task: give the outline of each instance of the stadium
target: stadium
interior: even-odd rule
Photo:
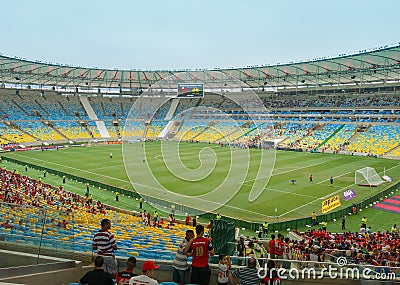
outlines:
[[[348,216],[350,224],[354,207],[360,212],[353,223],[356,228],[364,212],[380,231],[388,230],[397,222],[399,213],[400,151],[400,45],[392,45],[352,54],[293,63],[226,69],[182,70],[119,70],[88,68],[47,63],[0,55],[1,99],[0,103],[1,125],[0,140],[2,151],[2,184],[1,233],[5,248],[23,244],[51,255],[55,252],[71,257],[91,251],[91,241],[101,218],[110,218],[120,247],[117,254],[120,258],[133,256],[171,261],[174,257],[177,244],[188,225],[177,223],[172,227],[148,228],[137,214],[145,209],[152,214],[157,210],[167,225],[169,216],[183,221],[197,216],[200,222],[206,223],[218,216],[246,232],[258,232],[263,223],[268,222],[270,231],[287,233],[297,229],[305,231],[312,227],[312,213],[317,212],[317,222],[332,223],[332,231],[338,231],[341,217]],[[89,191],[94,203],[87,203]],[[135,225],[136,230],[130,229],[128,225]],[[143,198],[144,207],[138,206]]]

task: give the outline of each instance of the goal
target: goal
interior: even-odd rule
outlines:
[[[355,184],[361,186],[377,187],[379,185],[384,182],[374,168],[370,167],[366,167],[361,169],[356,170],[355,175]]]

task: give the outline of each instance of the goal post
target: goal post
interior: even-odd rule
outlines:
[[[375,187],[379,185],[384,182],[374,168],[370,167],[364,167],[364,168],[356,170],[355,175],[355,184],[361,186],[366,186]]]

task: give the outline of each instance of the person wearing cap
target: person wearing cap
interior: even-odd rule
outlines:
[[[211,271],[208,265],[208,261],[209,255],[213,256],[215,253],[210,239],[204,237],[204,226],[200,225],[196,225],[196,238],[191,238],[185,248],[183,253],[192,253],[192,272],[190,280],[190,284],[208,285],[210,281]]]
[[[161,266],[156,266],[153,261],[145,261],[142,265],[142,275],[132,277],[129,281],[129,285],[139,284],[154,285],[158,285],[158,281],[154,279],[153,280],[155,273],[155,269],[159,268]]]
[[[136,266],[136,259],[134,256],[130,256],[132,257],[129,257],[126,263],[126,268],[125,270],[121,272],[117,272],[116,277],[116,281],[117,285],[128,285],[131,278],[138,275],[133,272],[133,271]]]
[[[97,255],[104,257],[104,271],[109,273],[113,278],[115,275],[118,270],[118,266],[117,261],[115,257],[114,252],[117,248],[115,237],[113,235],[109,230],[111,229],[111,223],[109,219],[101,219],[101,229],[95,234],[93,238],[92,245],[93,250],[97,250]]]

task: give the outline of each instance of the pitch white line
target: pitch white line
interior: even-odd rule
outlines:
[[[128,182],[129,184],[129,181],[124,180],[100,174],[85,170],[75,168],[75,167],[66,166],[61,164],[46,161],[41,159],[28,157],[23,155],[17,155],[19,156],[32,159],[43,162],[64,167],[71,169],[78,170],[84,172],[109,178],[119,181]],[[272,218],[275,216],[269,216],[261,213],[255,212],[241,208],[235,207],[236,206],[226,205],[222,204],[221,206],[222,206],[237,210],[247,213],[259,216],[265,218]],[[133,185],[139,185],[152,188],[158,190],[164,190],[159,188],[146,185],[138,183],[130,183]],[[178,193],[174,193],[177,195],[180,195],[185,196],[183,195]],[[201,200],[201,198],[196,198]],[[208,202],[210,201],[206,201],[204,202]]]
[[[237,207],[225,204],[221,204],[214,202],[212,202],[222,207],[226,207],[232,209],[233,209],[251,214],[254,214],[258,216],[270,218],[276,217],[267,215],[257,212],[252,211]],[[134,187],[134,185],[138,185],[150,188],[157,190],[166,190],[160,188],[142,184],[140,183],[133,182],[131,183]],[[193,198],[209,203],[210,201],[202,199],[197,196],[193,196]],[[174,192],[174,195],[186,197],[188,197],[188,196],[178,193]],[[151,198],[155,198],[157,197],[153,197]],[[194,209],[196,208],[194,207],[193,207]],[[193,206],[188,206],[191,207]]]
[[[354,171],[350,171],[341,175],[335,176],[332,178],[338,178],[344,176],[353,172]],[[330,177],[329,179],[323,180],[315,184],[323,184],[321,183],[326,182],[330,180]]]
[[[279,192],[287,194],[295,195],[297,196],[301,196],[305,197],[318,199],[320,197],[314,196],[303,194],[301,194],[294,192],[287,191],[275,189],[267,187],[264,191],[270,190],[272,191]],[[242,184],[247,186],[251,186],[253,185],[246,184]]]
[[[291,170],[279,172],[277,173],[273,173],[270,177],[275,176],[287,173],[294,171],[311,167],[318,165],[320,165],[331,161],[333,160],[329,160],[325,161],[309,165],[302,167],[296,168]],[[248,182],[254,181],[260,179],[268,178],[269,176],[265,177],[264,177],[246,180],[244,181],[245,183]]]
[[[318,200],[323,200],[328,198],[342,191],[350,186],[352,186],[356,184],[354,183],[350,185],[349,185],[338,190],[325,196],[318,199],[310,202],[298,207],[286,212],[281,215],[277,216],[280,217],[281,217],[287,214],[297,210],[306,206],[313,203],[318,202]],[[400,164],[398,164],[386,170],[387,171],[395,168],[399,166],[400,166]],[[382,171],[381,171],[380,174],[384,172]]]
[[[94,168],[89,168],[85,170],[99,170],[103,169],[114,168],[121,167],[121,164],[117,165],[114,165],[102,167]],[[130,163],[126,165],[135,165],[140,164],[141,166],[142,162],[138,162],[136,163]]]
[[[332,194],[319,198],[321,199],[325,199],[329,197],[333,194],[336,194],[342,190],[342,189],[347,188],[349,188],[347,187],[349,186],[345,187],[333,193],[330,193]],[[397,165],[396,165],[388,169],[385,170],[388,171],[397,167],[400,166],[400,164],[399,164]],[[381,174],[384,172],[382,171],[380,172],[378,173]],[[354,183],[350,185],[355,185],[355,183]]]
[[[90,171],[91,170],[97,170],[106,169],[118,167],[121,167],[121,165],[110,165],[112,166],[107,166],[95,168],[87,168],[86,170]]]
[[[43,160],[42,159],[34,158],[19,154],[16,156],[19,156],[43,162],[60,166],[67,168],[76,170],[96,175],[103,177],[109,178],[113,180],[125,182],[129,182],[128,181],[121,179],[109,176],[96,173],[86,170],[79,169],[74,167],[67,166],[60,164]],[[326,199],[327,198],[342,191],[344,189],[349,187],[350,186],[346,186],[328,195],[312,201],[303,205],[286,212],[276,217],[282,217],[287,214],[297,210],[306,206],[313,203],[318,202],[318,200]],[[250,213],[255,214],[259,216],[271,218],[273,218],[276,216],[270,216],[236,207],[227,205],[220,205],[227,207]],[[385,170],[388,171],[397,167],[400,166],[400,164]],[[135,183],[130,183],[132,184],[136,184],[145,186],[149,187],[149,186],[141,184]],[[327,162],[316,163],[315,165],[326,163]],[[303,168],[307,168],[307,167],[314,166],[312,165],[308,166]],[[278,174],[274,174],[277,175],[282,174],[284,173],[280,173]],[[283,172],[285,173],[290,172],[292,171],[286,171],[288,172]],[[254,181],[255,179],[251,180],[248,181]],[[382,173],[384,171],[382,171],[378,173]],[[355,183],[354,183],[350,185],[355,185]],[[299,168],[297,169],[303,169]]]
[[[64,165],[57,163],[51,162],[44,160],[30,157],[19,154],[18,155],[18,156],[23,157],[30,159],[36,160],[42,162],[59,166],[75,170],[82,172],[88,173],[99,176],[109,178],[113,180],[130,183],[129,182],[129,181],[113,177],[106,175],[100,174],[86,170]]]

